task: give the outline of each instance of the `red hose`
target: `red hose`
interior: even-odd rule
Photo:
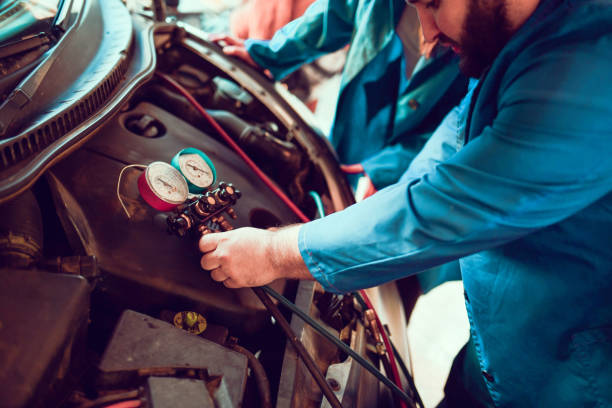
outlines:
[[[301,221],[305,223],[311,221],[303,213],[272,181],[247,155],[216,121],[187,90],[166,74],[156,72],[156,75],[168,83],[187,99],[206,120],[218,131],[221,136],[235,151],[264,183],[288,206]],[[385,347],[387,351],[392,369],[393,380],[400,389],[403,389],[393,350],[385,330],[380,321],[378,316],[365,291],[361,290],[360,293],[369,308],[373,310]],[[344,165],[340,167],[344,172],[349,173],[356,174],[364,172],[363,167],[360,163],[355,165]],[[402,408],[406,408],[406,403],[400,400]],[[129,408],[127,407],[116,407],[119,408]]]
[[[340,165],[341,170],[345,173],[350,174],[360,174],[365,173],[365,171],[362,165],[362,164],[357,163],[359,164],[345,165]]]
[[[377,190],[373,184],[370,178],[365,171],[362,164],[358,163],[357,164],[345,165],[340,165],[340,169],[347,174],[361,174],[367,179],[369,184],[368,189],[364,193],[362,199],[369,197],[377,192]]]

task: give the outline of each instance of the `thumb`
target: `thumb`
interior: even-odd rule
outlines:
[[[217,236],[221,234],[210,233],[205,235],[200,238],[199,244],[199,248],[202,253],[207,253],[213,251],[217,248],[218,243],[220,238]]]

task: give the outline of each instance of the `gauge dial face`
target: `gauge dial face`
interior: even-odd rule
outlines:
[[[204,188],[208,187],[214,183],[214,174],[209,164],[200,155],[191,153],[179,155],[178,160],[179,166],[181,171],[187,180],[197,187]]]
[[[182,175],[175,168],[168,164],[163,162],[153,162],[147,167],[146,174],[146,180],[154,194],[163,201],[170,204],[181,204],[187,199],[188,191],[188,187],[186,182]]]

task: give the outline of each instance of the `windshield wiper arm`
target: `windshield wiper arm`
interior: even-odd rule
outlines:
[[[18,40],[0,46],[0,59],[8,57],[27,51],[34,49],[39,48],[44,45],[50,44],[52,41],[48,34],[43,32],[38,34],[26,36]]]
[[[63,33],[67,30],[70,20],[70,10],[72,9],[72,5],[73,1],[71,0],[61,0],[61,1],[58,7],[58,10],[52,24],[54,29],[58,30]]]

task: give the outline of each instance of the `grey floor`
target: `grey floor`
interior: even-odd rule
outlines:
[[[456,354],[467,341],[469,334],[469,325],[464,303],[463,286],[461,282],[448,282],[419,297],[408,326],[408,336],[414,369],[415,382],[426,408],[434,407],[443,398],[443,387],[453,359]]]

